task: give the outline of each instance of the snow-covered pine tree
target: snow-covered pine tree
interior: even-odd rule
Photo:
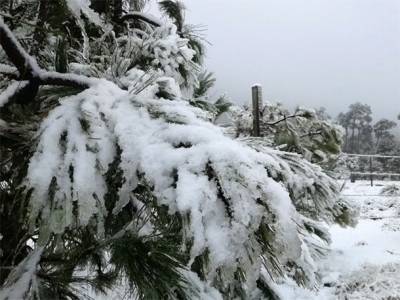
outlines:
[[[0,299],[77,299],[88,296],[87,286],[105,294],[119,285],[125,287],[136,297],[142,299],[244,299],[277,298],[271,282],[287,276],[310,288],[317,286],[318,280],[314,262],[325,250],[328,236],[320,221],[348,222],[349,208],[337,198],[337,185],[320,168],[293,154],[276,151],[262,145],[249,146],[224,135],[222,130],[209,122],[207,112],[192,105],[190,100],[198,87],[200,45],[191,40],[181,17],[163,23],[136,10],[143,7],[144,1],[114,1],[112,6],[105,6],[99,1],[40,1],[12,1],[0,23],[2,91],[0,95],[1,175],[0,280],[2,285]],[[169,0],[168,12],[179,13],[183,5]],[[161,8],[167,11],[166,0]],[[25,22],[16,22],[23,15]]]

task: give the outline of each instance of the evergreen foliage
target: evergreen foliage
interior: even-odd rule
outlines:
[[[281,104],[267,103],[262,110],[261,126],[261,134],[266,145],[273,146],[285,151],[298,153],[311,162],[320,164],[324,166],[328,166],[334,162],[341,151],[342,139],[342,133],[341,128],[328,119],[320,118],[316,111],[299,107],[292,113],[283,108]],[[246,107],[231,106],[228,113],[230,121],[228,124],[228,131],[233,135],[237,137],[246,136],[250,136],[252,132],[252,112],[250,108]]]
[[[161,9],[173,20],[164,24],[140,12],[126,9],[143,9],[145,1],[114,1],[110,7],[99,1],[41,0],[39,4],[34,1],[15,1],[29,24],[13,22],[19,12],[13,6],[8,12],[11,16],[0,23],[3,68],[0,101],[1,153],[0,180],[1,244],[0,299],[79,299],[89,295],[86,289],[88,285],[97,293],[108,293],[121,285],[139,299],[265,299],[277,297],[270,282],[291,276],[298,284],[313,288],[319,286],[315,263],[328,247],[329,237],[322,222],[352,223],[353,210],[338,195],[338,185],[319,168],[296,154],[274,150],[258,140],[233,140],[210,122],[210,111],[217,115],[231,107],[223,98],[205,108],[198,105],[213,82],[211,75],[199,76],[199,57],[204,51],[188,36],[180,2],[161,1]],[[308,111],[298,110],[301,120],[273,132],[275,137],[283,130],[291,132],[311,117]],[[27,47],[23,40],[31,40],[40,35],[37,47]],[[316,120],[307,125],[310,131],[318,121],[318,130],[325,125],[324,121]],[[48,11],[42,8],[54,7],[54,18],[47,18]],[[335,150],[329,143],[317,141]],[[22,43],[18,43],[9,28]],[[267,121],[275,122],[273,115]]]

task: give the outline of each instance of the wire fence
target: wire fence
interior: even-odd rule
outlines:
[[[390,179],[388,180],[400,181],[400,156],[392,155],[366,154],[361,154],[343,153],[344,157],[354,158],[358,158],[358,163],[350,169],[350,179],[353,183],[358,179],[368,179],[373,187],[374,180],[380,179],[383,180]]]
[[[347,197],[376,197],[393,198],[399,198],[400,200],[400,195],[390,195],[374,194],[342,194],[342,196]]]

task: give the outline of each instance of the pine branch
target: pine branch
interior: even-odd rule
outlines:
[[[287,120],[292,118],[301,117],[304,115],[302,114],[296,114],[288,116],[283,116],[285,117],[274,122],[266,123],[266,125],[271,126],[273,126],[279,123]]]
[[[36,76],[35,72],[40,69],[35,61],[22,47],[8,27],[4,22],[2,18],[0,18],[0,43],[2,47],[9,59],[15,66],[18,70],[22,79],[30,79]]]
[[[37,24],[22,20],[20,19],[22,18],[18,18],[6,13],[0,12],[0,16],[7,20],[7,19],[11,21],[19,22],[19,23],[27,25],[34,28],[37,28],[43,31],[56,33],[56,32],[48,28],[46,28]]]
[[[86,76],[73,74],[72,73],[68,73],[50,72],[46,71],[41,73],[39,79],[40,81],[40,85],[52,85],[72,87],[85,89],[88,88],[99,80],[92,78]]]
[[[150,16],[140,12],[132,12],[128,14],[126,14],[120,18],[120,20],[121,22],[133,20],[139,20],[147,23],[151,25],[156,27],[160,27],[161,26],[161,22],[155,19]]]
[[[177,28],[178,32],[182,32],[184,25],[184,13],[185,7],[182,1],[174,0],[175,1],[169,0],[164,0],[159,2],[160,9],[170,18],[173,20]]]
[[[0,44],[4,50],[9,59],[15,66],[19,73],[19,80],[27,80],[30,82],[21,88],[16,89],[11,95],[0,95],[0,98],[6,96],[8,100],[11,99],[16,99],[16,101],[26,103],[32,101],[35,97],[38,91],[39,86],[44,85],[50,85],[65,86],[83,89],[89,88],[96,80],[85,76],[70,74],[66,74],[55,72],[49,72],[40,68],[37,64],[35,59],[27,53],[1,18],[0,19]],[[7,101],[3,101],[4,105]]]
[[[0,63],[0,74],[7,77],[11,79],[18,79],[19,77],[19,73],[17,69],[17,68],[14,67],[9,65]]]
[[[312,131],[308,133],[301,135],[300,138],[306,137],[308,136],[312,137],[311,136],[319,135],[322,134],[322,130],[317,130],[319,131]]]

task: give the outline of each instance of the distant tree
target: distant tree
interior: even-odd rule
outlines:
[[[325,107],[321,107],[317,109],[316,110],[316,114],[319,119],[323,120],[327,120],[331,119],[331,117],[327,112],[327,111]]]
[[[391,132],[397,125],[397,123],[393,121],[386,119],[381,119],[374,124],[373,128],[375,136],[375,152],[383,154],[383,153],[387,153],[387,145],[391,144],[395,144],[395,135]]]
[[[372,139],[372,129],[371,125],[372,119],[372,113],[371,109],[369,105],[357,102],[349,106],[349,112],[339,114],[337,119],[340,125],[342,125],[345,129],[345,141],[344,151],[354,153],[367,153],[371,151]]]
[[[385,155],[398,155],[400,148],[395,136],[392,131],[397,125],[397,123],[393,121],[386,119],[382,119],[377,122],[373,125],[375,137],[375,153]],[[378,158],[377,161],[381,170],[388,173],[392,171],[396,173],[398,172],[392,168],[399,163],[387,158]]]
[[[344,140],[343,150],[346,152],[348,151],[349,147],[349,139],[350,121],[350,115],[347,113],[339,113],[338,117],[337,118],[337,122],[345,129]]]
[[[372,125],[372,113],[371,108],[367,105],[359,103],[355,103],[349,106],[349,111],[345,113],[340,113],[337,118],[338,123],[345,129],[344,145],[343,150],[350,153],[372,154],[393,155],[398,155],[400,151],[399,143],[396,137],[393,133],[393,129],[397,126],[396,122],[386,119],[381,119]],[[379,158],[375,160],[377,163],[374,167],[379,169],[384,172],[398,172],[398,163],[396,159],[384,158]],[[357,169],[365,171],[369,169],[369,161],[365,159],[360,158],[357,165]]]

